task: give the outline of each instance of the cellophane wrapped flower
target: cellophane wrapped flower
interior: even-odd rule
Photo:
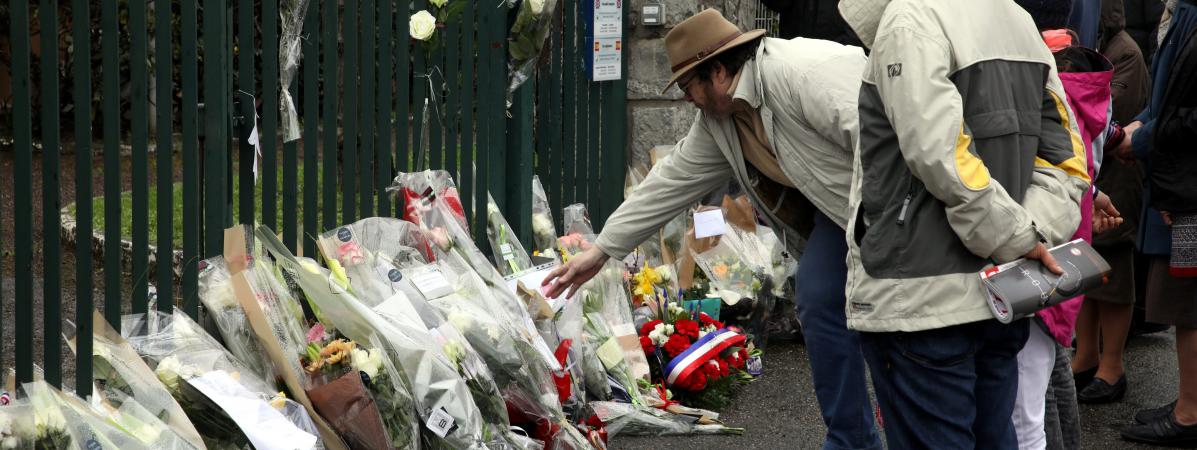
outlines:
[[[563,218],[564,234],[594,235],[595,233],[589,218],[585,204],[577,203],[566,206],[563,210]]]
[[[706,274],[725,304],[734,305],[743,299],[755,299],[759,296],[762,284],[766,277],[768,260],[763,258],[759,240],[755,238],[755,233],[745,232],[732,228],[709,250],[693,255],[697,264]]]
[[[148,415],[141,416],[146,422],[134,431],[123,427],[132,423],[119,417],[112,418],[91,407],[87,402],[71,394],[62,392],[42,380],[22,385],[32,407],[35,439],[33,448],[122,450],[127,449],[188,449],[193,448],[167,431],[166,425]],[[52,443],[57,447],[47,447]],[[174,441],[168,441],[172,436]]]
[[[353,295],[332,273],[310,260],[295,258],[268,228],[258,227],[257,236],[285,270],[292,273],[309,302],[323,311],[326,326],[330,326],[349,339],[383,350],[385,356],[383,368],[410,396],[416,416],[425,426],[414,425],[413,429],[420,429],[420,442],[405,447],[476,449],[507,441],[507,430],[483,417],[470,392],[469,387],[438,343],[431,337],[415,312],[383,315],[408,303],[401,290],[391,296],[396,302],[374,299],[368,302]]]
[[[234,291],[230,273],[223,256],[218,256],[201,261],[198,279],[199,299],[206,309],[208,316],[220,332],[220,339],[233,355],[246,364],[259,378],[273,381],[277,376],[264,348],[255,336],[244,311],[239,303]]]
[[[392,378],[383,369],[385,355],[381,350],[368,348],[343,339],[317,340],[309,343],[300,357],[306,371],[305,388],[316,410],[324,416],[352,449],[380,449],[403,448],[417,439],[411,425],[411,402],[394,384]]]
[[[510,83],[507,92],[512,92],[530,77],[535,65],[536,60],[542,49],[546,38],[552,27],[554,12],[557,4],[556,0],[519,0],[518,11],[508,37]]]
[[[134,425],[150,421],[138,417],[147,414],[155,421],[160,421],[170,428],[158,445],[162,447],[178,446],[167,439],[185,441],[190,447],[203,448],[204,444],[200,435],[177,402],[158,380],[154,373],[141,359],[133,348],[97,312],[93,317],[92,357],[93,367],[94,393],[106,404],[115,405]],[[72,351],[76,350],[73,326],[68,328],[68,343]]]
[[[316,428],[303,406],[280,395],[273,382],[262,379],[244,363],[230,353],[188,316],[177,310],[173,314],[155,313],[127,315],[122,318],[122,334],[129,344],[154,371],[156,377],[183,409],[209,448],[239,448],[250,444],[249,434],[262,431],[254,427],[244,428],[234,420],[228,411],[211,399],[196,386],[197,378],[207,375],[235,381],[238,401],[251,405],[268,405],[284,417],[293,428],[292,439],[297,446],[305,442],[311,443],[307,448],[324,448]]]
[[[571,232],[557,239],[557,247],[563,262],[568,262],[574,256],[592,247],[595,236],[591,234],[584,235],[576,232]]]
[[[492,197],[488,193],[487,214],[487,234],[497,266],[501,274],[505,276],[516,274],[531,268],[531,260],[518,238],[513,231]]]
[[[595,414],[604,425],[610,438],[620,434],[635,436],[660,436],[706,434],[720,434],[743,435],[744,429],[728,427],[717,421],[672,413],[660,408],[614,402],[591,402]]]
[[[391,186],[387,188],[388,192],[397,193],[404,202],[404,210],[403,219],[415,224],[421,224],[423,215],[430,207],[433,201],[439,200],[444,202],[451,211],[453,217],[463,229],[468,229],[459,193],[449,172],[442,170],[428,170],[419,172],[404,172],[395,177]]]
[[[538,177],[534,175],[532,182],[532,219],[533,249],[542,256],[555,257],[556,253],[556,243],[557,233],[547,196]]]
[[[71,436],[65,428],[66,424],[62,416],[54,411],[36,411],[28,399],[19,399],[0,407],[0,448],[7,449],[21,449],[52,450],[77,448]]]

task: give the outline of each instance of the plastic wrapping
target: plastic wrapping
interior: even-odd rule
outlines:
[[[557,240],[558,250],[563,261],[567,261],[576,255],[588,249],[593,246],[593,241],[596,237],[592,234],[583,234],[572,232],[558,238]]]
[[[148,364],[153,366],[155,375],[177,401],[210,447],[225,448],[246,446],[250,441],[247,434],[261,431],[256,429],[246,429],[235,421],[230,413],[196,386],[196,379],[211,373],[221,379],[233,379],[238,386],[237,395],[229,396],[251,405],[267,404],[282,415],[291,426],[303,433],[295,436],[297,442],[303,442],[310,435],[314,444],[310,448],[323,448],[317,429],[303,407],[279,395],[272,383],[260,378],[242,362],[230,353],[196,323],[179,310],[170,315],[158,312],[146,314],[127,315],[122,318],[122,330],[127,341]]]
[[[290,94],[290,87],[297,71],[302,52],[300,44],[302,39],[304,18],[307,11],[307,0],[287,0],[279,3],[279,47],[278,51],[279,79],[279,98],[280,118],[279,125],[284,143],[300,139],[301,132],[294,100]]]
[[[171,430],[171,435],[195,448],[204,448],[202,438],[181,407],[159,381],[152,370],[142,361],[135,350],[97,313],[93,313],[93,324],[92,350],[94,394],[124,410],[124,403],[130,403],[129,409],[137,409],[129,414],[146,414],[165,423]],[[76,350],[74,329],[68,329],[67,342],[72,351]],[[163,441],[163,447],[178,448],[178,444]],[[127,399],[136,399],[137,406],[132,405]],[[146,420],[134,417],[139,423]]]
[[[17,399],[4,406],[0,406],[0,440],[5,448],[22,449],[61,449],[76,448],[70,435],[65,428],[65,420],[56,420],[63,417],[59,414],[36,413],[33,406],[28,399]]]
[[[157,439],[152,433],[163,431],[166,427],[159,421],[157,425],[161,428],[155,429],[151,428],[139,429],[138,433],[150,433],[137,436],[123,430],[93,409],[84,401],[73,395],[61,392],[42,380],[22,385],[32,407],[36,428],[61,429],[68,438],[60,435],[51,440],[60,445],[52,448],[64,449],[95,450],[135,450],[156,448],[144,443]]]
[[[92,401],[95,412],[104,417],[141,443],[149,448],[165,450],[196,450],[206,448],[196,433],[197,443],[186,440],[171,426],[161,420],[159,416],[145,407],[134,397],[125,395],[119,391],[113,391],[101,395]]]
[[[416,441],[416,434],[410,417],[410,395],[396,387],[390,374],[382,370],[385,353],[378,349],[361,346],[354,342],[338,339],[330,341],[317,340],[310,343],[302,360],[307,374],[304,382],[307,393],[317,411],[329,420],[330,424],[352,449],[385,450],[405,447]]]
[[[551,30],[557,4],[557,0],[519,0],[518,11],[508,37],[508,48],[510,58],[508,62],[510,80],[508,90],[509,95],[532,76],[538,58],[544,45],[546,38]]]
[[[568,235],[570,234],[591,235],[595,234],[589,218],[585,204],[577,203],[565,207],[563,211],[563,218],[564,234]]]
[[[754,233],[746,233],[730,227],[715,246],[703,252],[693,254],[696,262],[710,280],[713,288],[727,305],[735,305],[745,298],[752,299],[757,298],[766,275],[767,263],[762,255],[760,242]]]
[[[321,268],[313,262],[301,263],[266,229],[260,228],[257,234],[278,262],[296,273],[298,283],[308,297],[323,313],[331,326],[350,339],[383,349],[389,362],[383,364],[387,373],[404,383],[410,389],[412,401],[419,420],[426,424],[421,429],[421,443],[432,448],[478,449],[504,440],[505,428],[500,429],[483,417],[470,392],[470,386],[458,373],[456,367],[417,317],[404,314],[391,315],[395,320],[385,319],[379,311],[401,306],[402,302],[392,303],[384,301],[371,308],[347,290],[333,273]],[[405,295],[400,292],[392,296],[400,300]]]
[[[443,170],[427,170],[419,172],[404,172],[399,174],[387,190],[400,196],[404,203],[403,219],[418,225],[422,224],[422,218],[435,202],[445,203],[450,210],[453,217],[462,229],[469,229],[463,210],[460,196],[450,173]]]
[[[607,379],[606,369],[598,357],[597,348],[591,340],[587,338],[584,330],[587,322],[582,302],[572,301],[566,303],[558,315],[556,321],[558,334],[564,339],[569,339],[574,343],[570,351],[571,363],[574,369],[574,377],[581,382],[587,400],[608,400],[612,398],[612,391]]]
[[[496,265],[501,275],[506,276],[516,274],[532,267],[531,261],[527,253],[492,197],[488,193],[487,214],[487,236],[495,258]]]
[[[555,257],[557,233],[550,206],[545,192],[538,176],[534,175],[532,181],[532,228],[534,249],[542,256]]]
[[[222,255],[202,261],[198,280],[198,295],[210,318],[220,333],[223,342],[230,352],[249,367],[259,377],[266,380],[273,380],[277,378],[276,372],[259,340],[255,337],[245,312],[238,302],[231,280],[231,275]]]
[[[637,436],[658,436],[704,434],[721,434],[742,435],[744,430],[740,428],[731,428],[719,423],[709,423],[692,416],[675,414],[656,408],[613,402],[592,402],[591,406],[595,414],[604,424],[609,437],[614,437],[620,434]]]

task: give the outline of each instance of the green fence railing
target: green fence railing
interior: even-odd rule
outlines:
[[[290,249],[313,255],[318,232],[371,215],[400,216],[402,209],[384,190],[398,172],[432,168],[453,173],[477,239],[485,240],[486,193],[491,191],[523,243],[530,240],[531,175],[542,177],[553,208],[586,201],[598,227],[622,198],[626,156],[626,82],[588,82],[581,65],[584,29],[576,1],[560,0],[537,74],[509,97],[506,40],[513,14],[501,1],[450,0],[465,5],[460,15],[440,29],[432,45],[409,39],[408,19],[413,11],[435,8],[426,0],[38,0],[9,0],[0,22],[9,27],[0,47],[11,49],[8,67],[11,97],[0,101],[1,143],[11,142],[12,168],[12,230],[0,229],[0,241],[12,242],[14,298],[0,297],[0,333],[11,331],[16,341],[0,344],[0,353],[12,352],[17,383],[33,379],[35,364],[55,386],[63,383],[62,329],[67,318],[77,325],[77,336],[91,336],[91,311],[98,307],[118,330],[122,313],[176,309],[198,316],[197,262],[223,251],[223,230],[234,223],[259,222],[278,231]],[[303,7],[299,65],[289,85],[281,84],[280,46],[290,31],[289,13]],[[91,390],[91,340],[78,338],[74,390],[84,396]],[[297,140],[281,140],[283,94],[293,98],[299,126]],[[64,246],[60,210],[74,215],[75,243]],[[255,124],[261,139],[260,157],[244,139]],[[41,176],[41,215],[34,219],[35,176]],[[41,355],[34,350],[37,315],[43,318]],[[34,310],[34,287],[40,280],[44,307]],[[62,159],[72,152],[74,173],[62,173]],[[102,259],[92,259],[93,243],[103,237]],[[63,302],[74,300],[74,317],[63,317]],[[62,265],[74,251],[73,277]],[[122,240],[131,242],[129,255],[122,256]],[[183,255],[177,273],[171,255]]]

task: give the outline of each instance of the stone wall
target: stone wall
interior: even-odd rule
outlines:
[[[693,121],[696,109],[682,99],[682,92],[676,88],[661,93],[671,74],[664,46],[664,37],[671,28],[696,13],[708,8],[718,9],[725,17],[745,30],[751,29],[757,12],[757,0],[657,0],[664,6],[665,18],[663,26],[642,26],[641,21],[641,9],[649,0],[628,0],[625,6],[628,10],[628,25],[625,31],[626,45],[624,58],[628,58],[628,103],[631,156],[630,164],[648,162],[648,150],[654,146],[674,144],[685,135]]]

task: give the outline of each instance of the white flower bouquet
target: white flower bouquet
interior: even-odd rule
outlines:
[[[528,269],[532,266],[530,258],[524,248],[500,210],[492,197],[488,193],[487,212],[487,235],[499,272],[504,276],[516,274]]]
[[[124,337],[146,363],[152,367],[157,378],[178,402],[204,439],[207,446],[221,448],[238,448],[253,443],[257,446],[271,448],[269,442],[285,437],[291,441],[294,448],[323,448],[319,433],[305,409],[276,390],[273,383],[260,378],[245,364],[230,353],[188,316],[177,311],[170,315],[158,312],[124,316],[122,322]]]
[[[555,257],[557,233],[550,206],[545,192],[538,176],[534,175],[532,181],[532,227],[534,250],[542,256]]]
[[[535,65],[536,59],[540,54],[547,36],[552,27],[554,13],[557,4],[556,0],[520,0],[515,21],[512,25],[508,39],[510,81],[508,91],[513,92],[530,77]]]

